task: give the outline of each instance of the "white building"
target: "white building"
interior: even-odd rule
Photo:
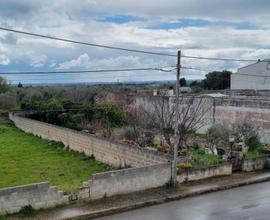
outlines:
[[[242,89],[263,90],[270,90],[270,59],[266,59],[268,60],[259,61],[256,63],[246,66],[242,68],[238,69],[238,72],[231,75],[231,89]]]

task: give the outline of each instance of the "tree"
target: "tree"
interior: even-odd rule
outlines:
[[[150,106],[144,108],[145,112],[149,118],[152,122],[153,127],[159,129],[162,134],[164,139],[166,143],[170,146],[172,145],[172,138],[174,125],[175,105],[170,105],[170,100],[168,96],[155,96],[151,97],[150,96],[149,105]]]
[[[23,86],[21,82],[20,81],[17,87],[19,88],[23,88]]]
[[[9,86],[4,78],[0,76],[0,93],[4,93],[8,91],[9,91],[10,87]]]
[[[196,79],[194,82],[193,80],[190,84],[190,87],[194,87],[199,85],[199,83]]]
[[[179,82],[181,87],[183,87],[187,86],[187,83],[185,78],[181,78]]]
[[[194,96],[180,96],[180,105],[179,114],[180,122],[178,126],[179,132],[181,134],[178,141],[178,147],[185,147],[186,139],[188,134],[198,131],[202,127],[206,124],[207,119],[206,115],[212,107],[208,102],[209,100],[202,97]],[[166,142],[170,146],[172,146],[172,139],[174,134],[175,120],[176,115],[175,100],[171,100],[170,97],[162,96],[152,97],[149,102],[149,106],[145,106],[145,111],[148,116],[152,121],[154,127],[160,130]]]
[[[202,82],[202,86],[204,89],[213,90],[221,90],[225,89],[230,88],[230,77],[232,73],[233,72],[227,71],[221,71],[223,72],[217,71],[212,71],[214,72],[209,72],[206,76],[206,80],[205,78]]]

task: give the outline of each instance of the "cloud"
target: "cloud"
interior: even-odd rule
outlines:
[[[206,1],[196,0],[139,0],[135,1],[117,0],[79,0],[75,1],[67,0],[49,1],[35,0],[11,0],[7,1],[0,1],[0,26],[4,26],[27,31],[93,43],[176,54],[177,50],[181,49],[184,55],[188,55],[238,58],[245,59],[270,58],[270,16],[269,12],[270,1],[262,0],[257,1],[245,0],[210,0]],[[153,66],[155,67],[176,65],[175,58],[128,53],[121,51],[116,51],[90,47],[62,42],[8,33],[0,31],[0,43],[1,55],[0,62],[13,70],[50,70],[118,68]],[[246,63],[233,63],[202,60],[194,60],[182,59],[183,65],[212,70],[230,69],[235,70]],[[191,78],[190,71],[186,70],[182,72]],[[162,78],[163,74],[157,74],[157,79]],[[201,76],[207,72],[196,72]]]
[[[90,58],[88,54],[83,54],[78,57],[69,61],[64,62],[59,64],[57,68],[61,70],[79,69],[83,70],[90,69],[96,70],[94,69],[108,69],[127,68],[131,68],[142,67],[140,68],[149,67],[158,67],[156,61],[152,59],[141,59],[140,57],[136,56],[123,56],[108,58],[100,59]],[[167,66],[168,64],[167,62],[163,62],[163,66]],[[159,61],[159,65],[161,64]]]
[[[0,65],[5,65],[3,66],[9,65],[11,61],[10,60],[5,54],[0,54]]]
[[[17,39],[15,35],[10,33],[7,34],[0,38],[0,42],[4,44],[15,44],[17,43]]]

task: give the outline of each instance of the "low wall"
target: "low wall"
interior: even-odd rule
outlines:
[[[164,163],[168,162],[168,158],[158,152],[154,152],[143,148],[116,143],[81,132],[42,122],[22,117],[14,113],[9,114],[10,119],[14,122],[16,126],[27,133],[31,133],[35,135],[40,136],[45,139],[57,141],[61,142],[67,147],[75,151],[82,152],[89,156],[94,155],[97,160],[104,163],[111,165],[115,167],[127,167],[125,166],[138,167],[147,166],[159,163]]]
[[[31,205],[35,209],[47,208],[54,207],[57,205],[65,204],[68,203],[68,196],[64,196],[62,191],[58,191],[56,187],[50,187],[46,181],[45,183],[40,183],[15,187],[5,188],[0,189],[0,215],[10,214],[18,212],[25,206]]]
[[[83,186],[79,192],[79,199],[98,199],[102,198],[106,196],[111,196],[121,194],[131,193],[137,191],[163,186],[170,181],[171,175],[171,163],[166,163],[164,164],[160,164],[144,167],[136,168],[132,168],[95,174],[93,175],[92,179],[87,182],[84,182]]]
[[[264,169],[266,164],[270,159],[270,155],[265,155],[267,156],[253,158],[249,159],[245,159],[243,162],[242,167],[242,171],[249,172],[251,171],[262,170]]]
[[[177,179],[179,183],[193,181],[200,180],[213,177],[228,175],[231,175],[232,173],[232,164],[228,163],[225,164],[216,166],[213,166],[200,169],[192,169],[182,173],[177,176]]]

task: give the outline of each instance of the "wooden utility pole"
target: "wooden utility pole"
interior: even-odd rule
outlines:
[[[172,166],[172,186],[175,187],[177,186],[177,167],[178,149],[180,136],[179,129],[180,118],[179,111],[179,102],[180,84],[180,80],[181,62],[181,51],[178,51],[177,56],[177,66],[176,85],[176,98],[175,109],[175,121],[174,136],[175,136],[173,153]]]

